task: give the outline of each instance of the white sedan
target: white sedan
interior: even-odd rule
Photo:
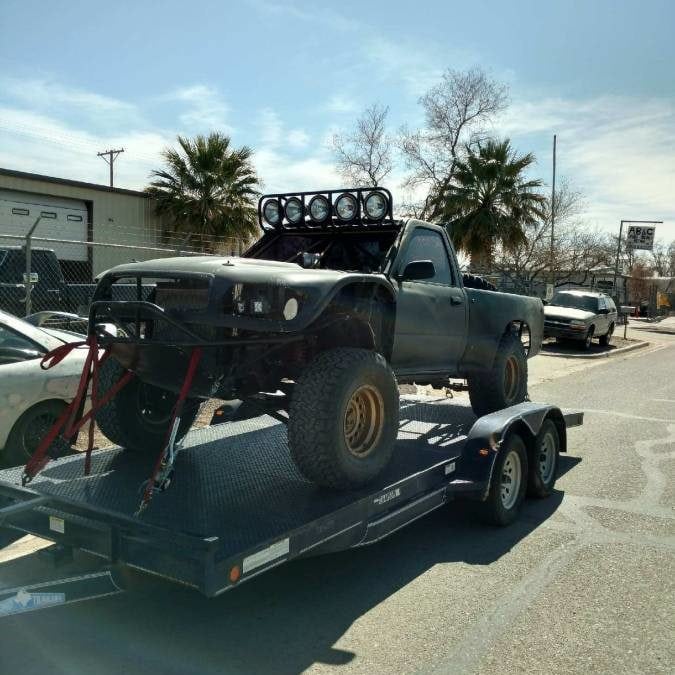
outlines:
[[[0,449],[0,462],[6,465],[16,465],[25,463],[59,415],[75,395],[87,352],[84,348],[74,350],[58,364],[46,371],[40,368],[40,359],[44,354],[66,343],[84,340],[83,336],[72,332],[35,326],[6,312],[0,311]]]

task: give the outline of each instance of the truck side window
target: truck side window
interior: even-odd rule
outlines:
[[[412,234],[408,242],[403,266],[414,260],[431,260],[434,265],[436,274],[429,282],[449,285],[453,284],[447,249],[440,234],[432,230],[419,226]]]

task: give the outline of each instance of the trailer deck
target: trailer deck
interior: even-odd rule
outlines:
[[[92,457],[92,473],[85,477],[81,454],[54,461],[26,488],[20,487],[21,467],[0,471],[0,524],[50,539],[64,546],[86,550],[111,563],[131,566],[187,584],[212,597],[291,558],[372,543],[440,506],[458,494],[475,492],[485,487],[460,468],[468,440],[487,418],[476,419],[470,408],[447,400],[402,398],[400,426],[393,461],[377,482],[357,491],[334,492],[318,488],[298,474],[288,450],[285,425],[268,416],[193,430],[186,438],[176,464],[176,474],[170,489],[157,495],[140,517],[134,515],[140,500],[139,487],[147,477],[154,459],[115,448],[96,451]],[[541,417],[552,407],[523,404],[528,415]],[[580,414],[564,416],[568,427],[582,423]]]

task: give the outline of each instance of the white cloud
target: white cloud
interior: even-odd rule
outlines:
[[[186,127],[187,131],[204,133],[217,130],[226,133],[231,133],[232,129],[226,120],[229,112],[229,107],[216,88],[202,84],[198,84],[177,89],[161,98],[168,100],[173,100],[186,104],[187,109],[179,115],[180,122]]]
[[[259,142],[264,145],[272,147],[277,147],[282,141],[283,125],[279,116],[272,108],[265,108],[259,114],[258,128],[259,130]]]
[[[289,146],[295,149],[299,150],[305,148],[309,144],[310,138],[309,134],[302,129],[293,129],[288,132],[286,140]]]
[[[322,107],[322,110],[331,113],[341,114],[348,113],[352,113],[358,110],[359,106],[355,98],[339,94],[333,94]]]
[[[585,194],[588,207],[587,220],[612,230],[622,218],[671,220],[670,236],[675,237],[672,227],[675,213],[675,105],[672,99],[642,99],[630,97],[599,97],[583,100],[544,98],[535,101],[516,100],[498,126],[498,131],[513,138],[517,148],[522,151],[545,138],[546,150],[554,132],[558,137],[558,170]],[[537,172],[547,174],[540,163]],[[540,153],[540,162],[545,155],[545,150]]]
[[[319,24],[342,31],[355,31],[362,28],[362,24],[358,21],[329,8],[320,6],[315,2],[308,11],[292,3],[286,2],[276,2],[269,0],[249,0],[249,4],[259,11],[276,16],[287,16],[293,19],[311,23],[315,25]]]

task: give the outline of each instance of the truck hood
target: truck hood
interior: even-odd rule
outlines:
[[[128,274],[134,276],[141,274],[147,277],[155,275],[159,277],[174,274],[200,274],[225,278],[234,281],[248,283],[257,282],[266,283],[275,282],[283,284],[302,284],[341,279],[351,276],[372,276],[335,270],[315,269],[306,269],[295,263],[229,256],[230,257],[201,256],[164,258],[120,265],[108,270],[105,274],[113,274],[118,277]]]
[[[569,307],[546,305],[544,309],[545,318],[554,319],[559,318],[579,320],[588,320],[595,316],[593,312]]]

